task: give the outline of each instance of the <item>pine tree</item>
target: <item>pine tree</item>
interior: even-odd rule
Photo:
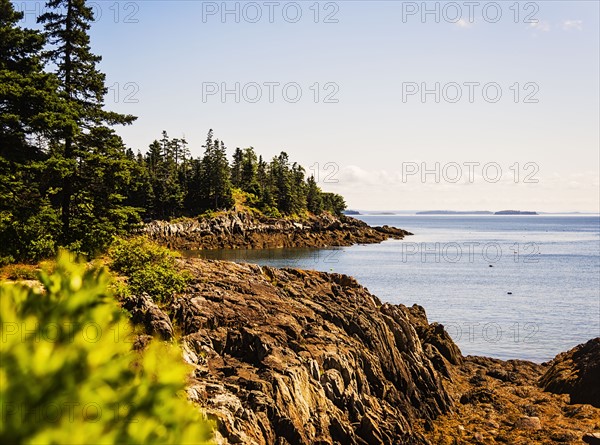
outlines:
[[[46,39],[40,32],[19,27],[18,23],[24,15],[15,11],[10,0],[0,0],[0,263],[6,261],[34,259],[54,254],[57,225],[57,214],[53,211],[47,191],[48,187],[44,163],[47,156],[45,152],[47,138],[57,130],[56,123],[61,120],[64,104],[58,94],[58,80],[54,75],[44,72],[41,54]]]
[[[346,204],[344,199],[341,195],[333,193],[323,193],[322,197],[324,205],[324,209],[335,215],[340,216],[346,208]]]
[[[292,183],[291,173],[289,167],[289,158],[286,152],[281,152],[279,156],[273,158],[270,165],[271,184],[274,190],[276,206],[279,211],[285,214],[291,214],[294,208],[293,204]]]
[[[126,204],[127,197],[132,186],[135,182],[135,175],[139,173],[135,167],[135,161],[129,156],[121,138],[110,129],[101,125],[81,135],[81,143],[86,146],[86,151],[82,153],[81,164],[76,178],[77,182],[74,188],[77,192],[73,196],[72,205],[77,215],[71,226],[73,237],[81,246],[82,250],[92,253],[99,252],[110,244],[115,235],[124,235],[134,227],[139,220],[139,209]]]
[[[238,188],[242,188],[242,170],[243,156],[243,152],[238,146],[234,152],[232,165],[231,166],[231,180],[232,186]]]
[[[184,195],[180,181],[175,161],[172,141],[169,138],[167,133],[163,131],[161,142],[155,140],[149,147],[146,159],[146,163],[150,177],[150,203],[149,214],[155,218],[166,219],[177,216],[183,207]]]
[[[208,209],[215,210],[227,209],[232,207],[234,203],[231,184],[229,164],[227,160],[225,144],[217,140],[213,140],[213,133],[211,129],[208,134],[201,168],[202,176],[202,187],[200,194],[204,207]]]
[[[24,162],[42,158],[43,139],[50,135],[60,117],[62,103],[57,93],[58,85],[57,77],[43,71],[42,52],[45,41],[43,34],[35,30],[23,29],[17,26],[24,14],[14,10],[10,0],[0,0],[0,156],[8,160]]]
[[[135,120],[134,116],[120,114],[103,110],[104,97],[107,92],[105,84],[105,75],[98,70],[96,66],[102,58],[91,52],[89,34],[90,24],[94,18],[92,8],[86,5],[85,0],[49,0],[46,5],[50,10],[39,17],[38,21],[43,24],[51,47],[46,53],[46,58],[56,66],[56,74],[59,78],[61,95],[67,103],[68,107],[61,133],[58,138],[63,147],[61,155],[64,158],[61,189],[61,216],[63,228],[63,242],[69,242],[73,240],[70,233],[70,228],[72,217],[71,201],[74,193],[74,184],[76,180],[77,158],[82,156],[88,149],[82,143],[81,135],[92,128],[104,125],[129,124]]]
[[[307,204],[307,210],[317,215],[323,212],[323,204],[322,193],[320,189],[317,185],[315,179],[312,174],[307,180],[307,198],[306,196]]]
[[[292,199],[291,206],[291,213],[296,214],[300,214],[307,209],[307,186],[305,180],[305,171],[303,167],[295,162],[294,162],[290,173],[291,179],[291,195]]]
[[[252,146],[243,150],[241,165],[241,188],[246,192],[251,193],[257,197],[260,193],[260,189],[257,176],[258,162],[256,154]]]
[[[188,163],[188,169],[186,185],[186,194],[184,202],[185,213],[190,216],[196,216],[202,214],[206,209],[203,194],[204,186],[203,181],[204,175],[202,169],[202,159],[191,159]]]

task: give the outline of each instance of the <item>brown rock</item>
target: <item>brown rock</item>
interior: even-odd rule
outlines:
[[[140,324],[144,325],[148,334],[158,336],[164,340],[170,340],[173,336],[173,327],[169,318],[164,312],[162,312],[149,295],[145,294],[138,297],[132,297],[125,300],[122,306],[129,311],[131,315],[131,319],[134,324]]]
[[[383,304],[352,278],[344,275],[202,260],[184,260],[179,263],[195,276],[187,293],[174,301],[168,312],[173,320],[146,295],[123,302],[147,332],[169,338],[175,324],[181,336],[184,360],[193,365],[193,375],[188,388],[188,396],[217,421],[216,444],[301,445],[430,444],[483,443],[535,444],[556,443],[576,444],[585,433],[598,430],[600,410],[590,405],[568,405],[568,397],[545,392],[536,384],[558,361],[550,365],[517,360],[506,361],[484,357],[463,356],[440,324],[429,324],[423,307]],[[142,348],[149,338],[141,335],[135,347]],[[573,368],[583,360],[572,360]],[[589,433],[587,440],[598,439]]]
[[[515,428],[526,430],[538,430],[542,428],[541,422],[539,417],[522,416],[515,424]]]
[[[540,380],[539,384],[544,390],[560,394],[569,394],[571,398],[571,403],[577,404],[584,403],[590,404],[596,407],[600,407],[600,337],[591,340],[568,351],[560,354],[550,362],[550,367]]]
[[[191,291],[175,301],[170,311],[181,333],[185,359],[195,366],[195,377],[188,389],[189,398],[204,407],[208,415],[217,419],[221,443],[276,444],[329,444],[340,443],[352,445],[377,444],[428,444],[418,427],[421,421],[429,424],[438,416],[449,411],[452,403],[444,387],[445,378],[437,371],[411,322],[409,311],[401,306],[384,305],[352,278],[344,275],[202,260],[188,260],[183,263],[196,278],[190,285]],[[150,330],[155,330],[167,317],[159,317],[147,297],[143,296],[127,304]]]
[[[186,250],[229,248],[263,248],[347,246],[359,243],[377,243],[390,238],[401,239],[410,233],[401,229],[387,226],[374,228],[359,220],[346,216],[335,217],[327,213],[317,216],[313,215],[294,221],[282,218],[278,219],[240,211],[228,211],[213,217],[201,217],[197,219],[185,219],[177,222],[153,221],[146,224],[141,231],[154,240],[173,249]]]

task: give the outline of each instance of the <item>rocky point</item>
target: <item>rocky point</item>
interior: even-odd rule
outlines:
[[[227,248],[270,248],[347,246],[355,244],[379,243],[389,238],[401,239],[412,233],[385,225],[381,227],[372,227],[361,221],[343,215],[338,218],[326,212],[318,216],[312,215],[297,219],[267,217],[253,210],[222,212],[213,216],[169,222],[163,221],[154,221],[144,225],[142,231],[152,239],[173,249],[187,250]]]

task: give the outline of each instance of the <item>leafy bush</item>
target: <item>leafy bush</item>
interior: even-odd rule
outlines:
[[[109,249],[110,265],[111,269],[126,276],[129,291],[133,294],[147,293],[158,302],[164,302],[169,300],[173,294],[183,291],[189,279],[188,274],[178,269],[176,263],[178,254],[151,241],[145,237],[140,236],[129,239],[117,239]]]
[[[202,419],[198,410],[183,398],[187,368],[178,349],[168,344],[153,342],[141,353],[131,351],[132,329],[119,307],[108,293],[109,276],[103,269],[87,269],[84,265],[72,263],[64,252],[59,258],[55,274],[41,273],[41,280],[47,291],[36,290],[17,284],[0,284],[0,321],[2,340],[0,344],[0,410],[2,417],[0,424],[0,442],[8,444],[42,443],[47,444],[159,444],[209,444],[211,426]]]

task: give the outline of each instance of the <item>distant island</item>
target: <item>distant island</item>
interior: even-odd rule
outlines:
[[[362,214],[358,211],[354,210],[344,210],[342,213],[345,215],[360,215]]]
[[[416,215],[491,215],[495,213],[489,211],[461,211],[439,210],[434,210],[432,211],[424,211],[416,212]]]
[[[502,210],[504,211],[500,211],[493,213],[496,215],[538,215],[538,213],[533,211],[528,211],[508,210]]]
[[[486,211],[464,211],[442,210],[432,210],[430,211],[422,211],[416,212],[416,215],[538,215],[537,212],[530,211],[508,210],[504,210],[496,212]]]

